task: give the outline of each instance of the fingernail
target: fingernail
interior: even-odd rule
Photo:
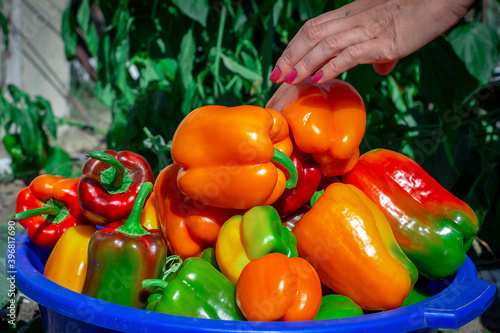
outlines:
[[[311,77],[311,81],[314,83],[318,82],[321,78],[323,74],[321,70],[317,72]]]
[[[294,69],[288,74],[287,74],[284,80],[285,82],[289,84],[293,82],[297,75],[297,71]]]
[[[275,67],[270,76],[269,79],[272,82],[277,82],[281,74],[280,69],[277,67]]]

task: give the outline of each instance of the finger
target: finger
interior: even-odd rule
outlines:
[[[331,59],[339,55],[343,50],[352,45],[360,44],[368,39],[368,38],[361,27],[360,27],[336,34],[328,36],[324,39],[298,62],[294,67],[297,74],[291,81],[289,76],[285,76],[285,82],[289,84],[298,84],[312,74],[316,70],[324,65]]]
[[[388,62],[392,61],[391,56],[387,51],[388,48],[385,43],[380,39],[372,39],[365,42],[347,47],[337,56],[324,65],[317,73],[313,75],[312,80],[318,83],[323,83],[335,78],[342,73],[359,64],[377,63]]]
[[[275,69],[271,75],[270,80],[277,83],[283,82],[286,75],[292,71],[294,67],[300,60],[323,40],[329,36],[335,35],[347,31],[356,27],[350,18],[341,18],[323,22],[321,17],[321,16],[307,21],[290,42],[281,56],[276,63]],[[322,22],[318,24],[317,22]]]
[[[398,61],[397,59],[389,62],[379,63],[374,63],[373,65],[374,69],[378,74],[382,75],[386,75],[390,73],[394,68],[396,65]]]

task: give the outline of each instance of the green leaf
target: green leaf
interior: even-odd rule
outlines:
[[[171,58],[165,58],[158,60],[157,67],[165,77],[169,80],[173,81],[175,78],[176,73],[178,68],[178,64],[176,60]]]
[[[99,39],[95,25],[92,22],[87,32],[85,33],[86,43],[92,57],[93,57],[97,56],[99,44]]]
[[[68,178],[72,178],[74,176],[73,171],[73,164],[70,155],[60,147],[57,145],[54,147],[49,147],[47,150],[47,157],[44,169],[47,174],[60,175]]]
[[[228,69],[234,73],[239,75],[244,78],[250,81],[262,81],[262,76],[250,70],[244,66],[240,64],[231,58],[221,53],[220,55],[224,64],[226,67]]]
[[[438,104],[440,108],[444,109],[451,108],[455,103],[459,103],[473,90],[477,87],[478,83],[469,73],[464,64],[455,54],[450,44],[443,37],[439,37],[419,50],[418,56],[421,68],[421,82],[420,93],[429,101]]]
[[[483,84],[488,83],[491,79],[495,67],[497,66],[499,57],[499,39],[497,33],[486,25],[478,22],[473,22],[462,25],[459,25],[450,32],[447,38],[451,44],[456,54],[464,62],[469,73],[479,80]]]
[[[206,27],[207,20],[209,9],[208,0],[173,0],[172,3],[176,5],[182,13],[195,21],[199,22],[203,27]]]
[[[193,75],[192,73],[194,65],[194,61],[196,56],[196,47],[192,29],[189,29],[187,33],[183,37],[181,43],[180,52],[178,56],[179,72],[180,76],[184,89],[188,89],[188,88],[193,80]]]
[[[9,37],[8,39],[9,31],[8,22],[6,18],[2,12],[0,10],[0,26],[2,30],[4,38],[4,46],[5,50],[8,50],[9,42]]]
[[[90,16],[90,7],[89,0],[82,0],[77,12],[76,19],[79,26],[85,34],[87,34],[89,26]]]
[[[64,43],[66,57],[69,61],[73,59],[76,53],[77,43],[78,36],[76,30],[76,21],[74,16],[72,12],[72,5],[69,5],[63,13],[62,15],[62,19],[61,36]]]

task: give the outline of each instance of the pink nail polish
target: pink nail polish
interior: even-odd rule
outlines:
[[[277,67],[275,67],[270,76],[269,79],[272,82],[277,82],[281,74],[280,69]]]
[[[323,74],[321,70],[317,72],[311,77],[311,81],[314,83],[318,82],[321,78]]]
[[[285,82],[289,84],[293,82],[297,75],[297,71],[294,69],[288,74],[287,74],[284,80]]]

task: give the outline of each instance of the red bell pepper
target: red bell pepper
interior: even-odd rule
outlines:
[[[122,151],[118,152],[110,150],[103,151],[89,151],[87,154],[89,157],[83,168],[78,190],[80,204],[84,214],[88,220],[97,225],[105,225],[110,222],[119,221],[124,221],[129,215],[131,211],[142,184],[146,182],[153,183],[154,177],[153,172],[150,165],[145,158],[138,154],[128,151]]]
[[[18,194],[16,202],[16,214],[14,219],[20,222],[23,227],[27,229],[29,239],[35,244],[42,248],[53,248],[60,237],[67,229],[78,224],[88,223],[80,208],[77,192],[79,178],[68,179],[62,176],[46,175],[42,175],[35,178],[28,187],[23,188]]]
[[[272,205],[279,213],[280,217],[284,217],[294,212],[309,201],[317,189],[322,177],[318,164],[313,161],[309,154],[305,154],[296,147],[295,146],[293,152],[290,158],[298,171],[298,179],[296,187],[285,190],[278,200]]]

